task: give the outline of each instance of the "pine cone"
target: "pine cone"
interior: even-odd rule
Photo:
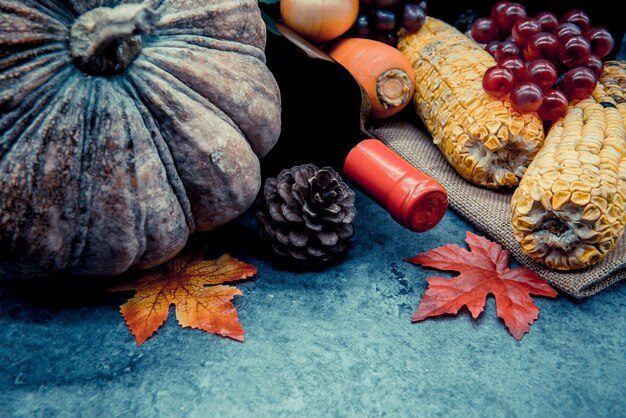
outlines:
[[[354,235],[353,223],[357,212],[355,206],[355,193],[344,183],[339,175],[330,167],[319,169],[314,164],[305,164],[281,171],[277,178],[268,178],[265,182],[262,196],[257,203],[257,217],[262,238],[270,242],[275,253],[288,258],[298,264],[317,264],[328,260],[347,249],[347,240]]]

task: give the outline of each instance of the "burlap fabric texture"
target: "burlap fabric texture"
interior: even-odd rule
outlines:
[[[417,168],[437,180],[448,192],[450,207],[466,219],[481,232],[510,251],[520,263],[534,271],[554,287],[568,295],[579,299],[591,296],[626,277],[626,240],[623,236],[617,247],[598,264],[579,271],[563,273],[548,269],[527,257],[515,239],[512,230],[509,206],[512,194],[512,190],[496,191],[476,186],[463,179],[445,159],[437,147],[433,143],[431,137],[420,122],[398,119],[393,119],[376,124],[371,131],[374,136],[384,142],[392,149]]]

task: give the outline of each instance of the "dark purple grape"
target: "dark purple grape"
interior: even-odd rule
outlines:
[[[395,29],[397,24],[397,21],[395,13],[389,10],[377,9],[375,13],[375,25],[377,30],[382,31],[391,31]]]
[[[367,14],[362,14],[358,16],[356,21],[353,27],[354,36],[361,38],[368,38],[371,32],[370,27],[370,23],[369,18]]]
[[[397,6],[401,4],[403,0],[375,0],[376,5],[381,8],[389,8]]]
[[[402,27],[406,29],[409,33],[413,33],[417,31],[422,27],[425,22],[426,18],[426,12],[419,5],[411,3],[404,4],[402,15]]]
[[[469,9],[457,16],[452,25],[461,32],[465,33],[471,29],[474,22],[480,17],[478,12],[472,9]]]
[[[417,4],[425,11],[423,12],[428,13],[428,6],[427,1],[421,1]]]
[[[380,31],[382,32],[378,32],[374,35],[373,39],[384,43],[389,45],[395,47],[397,46],[398,40],[397,36],[394,32],[390,31]]]
[[[408,33],[414,33],[420,29],[425,23],[427,14],[426,10],[427,6],[427,1],[411,0],[359,0],[359,15],[349,31],[347,36],[374,39],[397,47],[398,36],[398,32],[401,28],[405,29]]]

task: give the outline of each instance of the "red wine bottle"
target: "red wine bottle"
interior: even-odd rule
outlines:
[[[421,232],[432,228],[442,219],[447,207],[447,194],[438,182],[416,169],[381,142],[372,138],[365,127],[371,110],[367,96],[352,75],[343,67],[318,48],[264,14],[268,35],[266,50],[266,63],[278,82],[281,93],[282,115],[281,135],[276,145],[261,161],[264,177],[275,177],[281,170],[301,164],[312,163],[319,167],[328,166],[344,174],[347,180],[351,181],[386,209],[397,222],[410,230]]]

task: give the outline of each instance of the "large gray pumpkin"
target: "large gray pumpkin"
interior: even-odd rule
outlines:
[[[241,214],[251,205],[261,184],[258,158],[268,152],[277,140],[280,128],[280,97],[276,82],[265,65],[265,29],[256,0],[151,0],[141,4],[118,0],[0,0],[0,276],[29,277],[61,271],[92,275],[118,274],[135,265],[143,269],[165,262],[182,249],[191,232],[211,230]]]

